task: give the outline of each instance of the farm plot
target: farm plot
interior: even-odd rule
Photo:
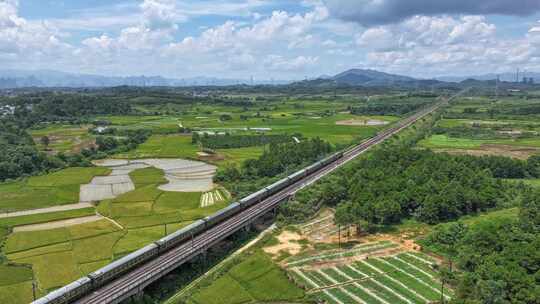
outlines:
[[[189,165],[201,165],[190,161],[181,161],[182,168],[177,166],[179,162],[174,160],[148,160],[148,163],[120,160],[109,160],[101,163],[102,167],[92,168],[111,174],[97,179],[87,175],[85,180],[103,184],[112,184],[117,181],[132,182],[134,189],[110,199],[102,200],[96,210],[102,216],[95,216],[96,207],[71,210],[63,210],[46,213],[0,218],[1,232],[7,236],[8,230],[2,227],[16,227],[8,237],[2,250],[11,265],[23,264],[27,267],[12,267],[16,269],[26,269],[35,275],[38,286],[38,294],[42,295],[56,288],[66,284],[117,259],[189,224],[196,219],[202,218],[224,207],[229,199],[227,192],[222,189],[215,189],[223,200],[214,202],[212,206],[200,207],[202,192],[172,192],[160,190],[159,186],[167,183],[164,171],[181,169]],[[27,303],[32,291],[25,278],[5,286],[0,285],[0,298],[9,295],[15,296],[10,303]],[[39,179],[33,182],[38,185],[62,183],[61,179],[53,176],[52,180]],[[77,182],[83,178],[72,177]],[[53,266],[55,271],[47,270]],[[153,166],[160,166],[163,170]]]
[[[198,146],[191,144],[191,136],[181,135],[152,135],[146,142],[140,145],[134,150],[116,155],[116,157],[121,158],[134,159],[154,157],[155,158],[184,158],[197,159]]]
[[[68,125],[62,125],[54,124],[41,129],[31,129],[30,134],[33,138],[37,146],[42,149],[52,150],[56,152],[66,152],[73,151],[77,152],[86,147],[93,145],[95,138],[87,131],[92,127],[89,125],[78,126]],[[41,141],[42,136],[47,136],[49,139],[49,144],[45,147]]]
[[[230,196],[230,194],[224,189],[216,189],[216,190],[204,193],[201,197],[200,204],[202,208],[214,205],[214,204],[226,201]]]
[[[81,187],[81,191],[86,190],[90,195],[83,197],[88,200],[97,200],[110,199],[124,193],[129,192],[135,189],[134,183],[131,179],[131,175],[138,180],[134,182],[140,186],[151,184],[159,184],[159,189],[164,191],[187,192],[198,192],[209,191],[214,188],[213,177],[217,168],[202,162],[180,159],[153,159],[121,160],[117,160],[108,160],[105,162],[95,162],[99,166],[106,166],[112,169],[111,175],[104,178],[95,178],[90,185],[86,185],[89,189]],[[143,171],[138,170],[148,169]]]
[[[335,211],[331,209],[323,209],[318,215],[318,216],[309,222],[297,227],[301,230],[301,231],[310,241],[317,242],[334,243],[341,235],[345,240],[348,236],[356,234],[356,229],[351,226],[345,226],[339,227],[335,224],[334,219],[334,215]]]
[[[88,183],[96,176],[104,176],[110,174],[111,170],[107,168],[93,167],[87,168],[70,168],[58,171],[47,175],[32,177],[24,181],[0,184],[0,212],[10,212],[43,208],[79,202],[79,197],[80,185]]]
[[[289,276],[300,286],[319,299],[328,303],[343,304],[351,303],[404,304],[413,304],[432,303],[441,299],[441,284],[437,273],[432,266],[436,262],[433,258],[421,253],[404,251],[396,254],[386,255],[376,255],[337,262],[320,264],[320,258],[315,259],[309,264],[294,265],[288,264]],[[443,296],[447,301],[453,294],[452,290],[445,289]],[[375,242],[372,247],[377,246]]]
[[[387,241],[382,241],[380,242],[363,244],[358,246],[353,247],[352,249],[346,250],[327,251],[327,252],[321,254],[305,256],[297,256],[290,258],[285,261],[286,265],[290,267],[294,266],[295,267],[315,263],[329,262],[346,258],[354,258],[372,255],[380,253],[380,251],[385,250],[396,248],[399,246],[393,242]]]

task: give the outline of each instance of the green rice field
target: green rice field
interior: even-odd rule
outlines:
[[[202,193],[165,192],[158,189],[159,185],[165,183],[163,171],[153,168],[137,169],[129,174],[137,188],[114,199],[102,201],[96,208],[87,208],[5,218],[0,218],[0,231],[5,241],[1,252],[6,256],[8,264],[0,265],[0,290],[0,301],[5,297],[11,300],[6,303],[23,304],[32,300],[32,272],[37,284],[37,297],[69,283],[111,262],[152,242],[224,207],[228,204],[228,197],[224,200],[203,208],[199,205]],[[56,186],[69,186],[73,183],[79,188],[79,183],[89,181],[93,175],[109,173],[109,168],[72,168],[42,177],[31,178],[22,186],[44,188]],[[31,231],[9,232],[14,227],[24,225],[45,223],[94,215],[96,212],[106,217],[98,221],[58,228]],[[18,274],[9,279],[1,276],[8,271]],[[28,194],[35,195],[33,188],[28,188]]]
[[[96,176],[109,175],[110,169],[102,167],[77,168],[73,167],[49,174],[39,176],[31,177],[23,181],[4,183],[0,184],[0,212],[10,212],[31,209],[45,208],[53,206],[79,202],[79,195],[80,185],[88,183]]]

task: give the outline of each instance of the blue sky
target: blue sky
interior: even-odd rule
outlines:
[[[275,1],[259,0],[123,0],[119,1],[103,0],[0,0],[0,68],[27,69],[49,69],[69,72],[124,76],[131,75],[159,75],[178,78],[204,76],[247,79],[252,75],[259,79],[299,79],[337,73],[350,68],[369,68],[427,78],[448,75],[464,75],[512,71],[517,68],[540,71],[540,0],[461,0],[445,1],[423,0],[279,0]]]

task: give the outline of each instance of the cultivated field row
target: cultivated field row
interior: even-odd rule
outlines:
[[[225,201],[225,199],[220,190],[216,188],[216,190],[204,193],[201,197],[200,203],[202,203],[200,205],[202,208],[214,205],[216,203]]]
[[[381,242],[365,244],[363,245],[357,246],[352,249],[343,251],[331,252],[319,255],[312,256],[306,257],[299,257],[290,259],[286,262],[288,267],[292,266],[296,267],[312,263],[334,260],[343,258],[352,257],[373,253],[381,250],[394,248],[398,246],[398,245],[389,241],[381,241]]]
[[[392,256],[369,258],[349,264],[321,268],[305,267],[294,267],[289,270],[291,276],[298,284],[328,303],[344,304],[348,303],[387,304],[411,304],[430,303],[441,299],[441,283],[436,272],[432,267],[433,259],[421,253],[405,252]],[[446,300],[450,299],[453,294],[451,290],[445,289],[443,295]]]

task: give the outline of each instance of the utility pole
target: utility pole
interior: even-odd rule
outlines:
[[[444,303],[444,278],[442,278],[441,281],[441,303],[445,304]]]
[[[338,225],[338,245],[340,249],[341,247],[341,225]]]
[[[33,299],[34,301],[37,300],[36,297],[36,284],[35,275],[32,271],[32,285]]]

